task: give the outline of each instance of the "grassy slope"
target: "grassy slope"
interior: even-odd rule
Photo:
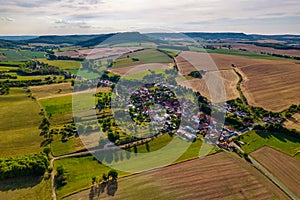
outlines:
[[[154,49],[147,49],[145,50],[126,54],[120,58],[115,60],[114,63],[113,67],[119,67],[131,65],[135,65],[151,63],[167,63],[171,62],[171,59],[165,54]],[[139,59],[139,61],[132,61],[132,57],[133,58]],[[129,58],[125,57],[129,54]]]
[[[16,89],[11,87],[10,95],[0,96],[0,128],[1,126],[0,135],[1,138],[0,143],[0,156],[11,156],[22,155],[34,152],[41,151],[40,144],[42,139],[39,135],[38,127],[41,122],[42,118],[38,113],[40,112],[40,108],[38,104],[33,99],[28,98],[24,90],[20,88]]]
[[[16,199],[21,200],[25,200],[29,199],[34,200],[49,200],[52,198],[51,179],[45,180],[41,180],[41,178],[39,177],[26,177],[24,178],[13,179],[2,181],[0,183],[0,199],[3,200],[11,200]]]
[[[27,60],[33,58],[43,58],[45,53],[43,52],[36,52],[24,50],[18,51],[10,49],[1,49],[0,52],[6,56],[6,59],[3,60],[16,61],[22,61]]]
[[[242,145],[242,149],[247,153],[250,153],[266,145],[288,154],[292,156],[294,156],[296,152],[300,151],[300,141],[294,138],[289,136],[285,136],[281,134],[277,133],[272,134],[268,133],[259,133],[259,134],[254,131],[250,131],[244,135],[239,138],[241,140],[246,143],[244,144],[246,145]]]
[[[76,70],[80,68],[81,68],[81,63],[80,61],[68,60],[48,60],[45,58],[40,58],[42,59],[38,59],[38,61],[49,64],[50,65],[58,67],[63,70],[69,69],[70,70],[74,70],[72,69]]]

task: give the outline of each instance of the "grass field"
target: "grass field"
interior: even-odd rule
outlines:
[[[146,49],[144,50],[135,52],[122,55],[122,56],[114,61],[113,67],[119,67],[132,65],[136,65],[152,63],[169,63],[173,61],[165,54],[155,49]],[[133,59],[138,59],[137,61],[133,61]]]
[[[36,52],[24,50],[19,51],[10,49],[0,49],[0,53],[1,53],[7,57],[3,59],[5,60],[14,61],[21,61],[28,60],[34,58],[43,58],[45,53],[43,52]]]
[[[70,82],[67,83],[56,84],[37,86],[33,86],[29,88],[31,91],[33,96],[38,99],[43,98],[50,98],[59,95],[65,94],[69,94],[73,92],[73,89]]]
[[[55,125],[57,124],[61,124],[68,123],[72,121],[72,95],[68,95],[68,96],[57,97],[53,98],[43,99],[39,100],[39,102],[47,113],[49,115],[51,115],[50,120],[51,124]]]
[[[252,153],[251,155],[259,162],[265,167],[275,176],[281,181],[293,192],[299,197],[300,197],[300,192],[299,188],[300,184],[300,160],[298,160],[281,152],[275,150],[269,147],[264,147]]]
[[[51,146],[52,154],[55,156],[59,156],[72,153],[77,151],[85,149],[85,147],[82,143],[80,138],[72,138],[66,142],[62,142],[61,140],[61,136],[57,136],[59,137],[54,138],[54,140],[51,144]]]
[[[248,66],[243,67],[239,68],[244,80],[242,83],[241,87],[249,103],[249,104],[265,108],[267,110],[278,112],[283,110],[287,108],[291,105],[300,103],[300,64],[293,62],[273,61],[269,61],[269,63],[261,64],[253,64],[249,63]]]
[[[149,64],[144,64],[132,66],[120,67],[109,68],[109,71],[115,74],[122,75],[128,77],[132,79],[137,79],[141,78],[149,73],[149,69],[152,70],[159,72],[163,71],[161,70],[169,69],[170,67],[168,64],[164,63],[153,63]]]
[[[0,128],[1,126],[0,135],[1,138],[0,143],[0,157],[14,156],[27,154],[40,151],[40,144],[44,138],[38,136],[40,132],[38,128],[42,120],[42,116],[39,115],[40,109],[38,103],[30,98],[28,98],[26,92],[21,88],[11,88],[9,95],[0,96]]]
[[[106,166],[102,164],[101,164],[91,156],[85,156],[87,157],[69,158],[63,159],[55,161],[55,165],[56,167],[60,165],[64,166],[65,167],[68,180],[68,183],[62,188],[58,188],[57,190],[57,194],[59,198],[83,189],[88,188],[91,184],[91,178],[94,176],[102,176],[103,173],[106,173],[111,169]],[[119,176],[125,175],[125,173],[119,172]]]
[[[48,200],[52,198],[51,179],[46,180],[42,179],[39,177],[25,177],[23,178],[12,179],[1,181],[0,184],[0,199],[3,200],[23,200],[27,199],[38,200]]]
[[[119,179],[117,190],[114,196],[110,196],[105,193],[100,194],[100,199],[128,199],[132,200],[149,199],[166,199],[164,200],[183,199],[195,200],[204,199],[261,199],[288,199],[282,191],[280,190],[254,168],[244,161],[234,156],[227,153],[220,153],[206,157],[186,162],[134,175]],[[66,198],[67,200],[76,199],[87,199],[89,195],[89,190],[87,190]]]
[[[87,79],[92,79],[99,78],[100,76],[100,75],[90,71],[86,69],[82,69],[78,70],[75,69],[71,70],[66,70],[69,72],[75,75],[80,76]]]
[[[38,61],[49,64],[50,65],[58,67],[63,70],[77,70],[81,68],[81,63],[80,61],[70,60],[48,60],[45,58],[40,58],[42,59],[38,59]]]
[[[284,123],[285,126],[291,129],[295,129],[299,131],[300,131],[300,113],[297,113],[295,114],[289,119],[285,122]]]
[[[269,146],[280,151],[292,156],[294,156],[300,149],[300,140],[290,136],[277,133],[269,134],[271,133],[263,133],[265,132],[258,133],[254,131],[251,131],[237,138],[245,143],[245,145],[242,145],[242,149],[247,153],[250,153],[259,149],[264,146]]]

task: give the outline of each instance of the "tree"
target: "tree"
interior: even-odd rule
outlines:
[[[115,170],[113,169],[109,171],[108,174],[108,179],[110,177],[114,180],[116,180],[118,177],[118,172]]]
[[[9,93],[10,88],[9,87],[8,85],[4,83],[0,83],[0,95],[8,95]]]
[[[107,181],[109,178],[107,174],[103,173],[102,175],[102,179],[105,181]]]

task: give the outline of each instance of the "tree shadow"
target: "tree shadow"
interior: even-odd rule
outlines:
[[[47,139],[43,141],[42,141],[40,145],[40,147],[44,147],[51,143],[51,140]]]
[[[31,188],[39,184],[43,179],[43,177],[29,176],[27,177],[14,178],[3,180],[0,181],[0,191],[7,191],[12,190],[12,191],[20,189]]]
[[[91,186],[89,194],[89,200],[93,200],[96,196],[98,200],[100,196],[100,195],[105,193],[106,190],[106,194],[110,196],[114,196],[118,189],[118,181],[116,180],[110,180],[106,182],[102,182],[101,184]]]
[[[107,194],[111,196],[114,196],[118,188],[118,184],[117,180],[109,180],[107,184]]]

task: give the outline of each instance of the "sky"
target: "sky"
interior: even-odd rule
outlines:
[[[150,32],[237,32],[265,34],[300,34],[300,0],[53,0],[49,1],[45,0],[29,0],[25,2],[24,0],[0,0],[1,5],[0,10],[0,35],[22,35],[81,34],[102,33],[131,31]]]

